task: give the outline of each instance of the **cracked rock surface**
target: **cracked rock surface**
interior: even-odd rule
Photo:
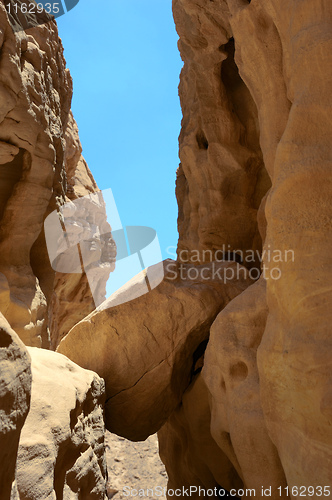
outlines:
[[[219,311],[233,298],[242,292],[251,282],[246,269],[233,262],[208,264],[203,266],[208,272],[198,274],[197,280],[181,279],[179,264],[169,260],[164,263],[165,276],[163,281],[155,288],[148,293],[128,302],[112,307],[112,302],[104,304],[102,311],[97,310],[74,327],[59,345],[58,350],[85,368],[96,371],[104,378],[106,385],[105,421],[107,429],[132,440],[138,441],[146,439],[151,433],[156,432],[180,402],[183,392],[190,383],[194,362],[195,350],[208,338],[209,328]],[[223,281],[224,271],[228,269],[240,274],[237,280]],[[191,276],[188,270],[194,266],[182,264],[187,271],[186,276]],[[219,268],[222,274],[216,273]]]

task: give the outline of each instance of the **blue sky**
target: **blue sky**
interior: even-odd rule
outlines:
[[[166,248],[177,244],[177,208],[175,196],[175,180],[178,163],[178,136],[180,128],[181,116],[177,87],[182,64],[177,47],[177,37],[171,10],[171,0],[100,0],[96,2],[81,0],[75,8],[57,20],[59,31],[65,50],[65,57],[74,81],[73,112],[78,125],[84,156],[100,188],[112,190],[123,225],[146,225],[155,229],[159,237],[163,258],[169,257]]]

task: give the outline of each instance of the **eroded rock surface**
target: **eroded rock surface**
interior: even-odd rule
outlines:
[[[16,478],[19,495],[26,500],[43,500],[47,498],[71,498],[76,499],[91,498],[104,500],[106,496],[106,469],[104,449],[104,424],[103,420],[104,382],[96,374],[81,368],[64,356],[44,349],[29,348],[33,378],[30,410],[21,434],[18,453]]]
[[[106,432],[106,454],[108,477],[108,494],[111,499],[114,495],[116,500],[125,500],[130,492],[132,496],[141,489],[149,490],[149,497],[152,500],[165,500],[166,496],[165,492],[167,487],[167,476],[164,465],[160,459],[159,452],[158,438],[156,434],[149,436],[149,438],[142,442],[132,442],[122,437]]]
[[[106,426],[111,431],[133,440],[144,440],[150,433],[157,431],[180,402],[183,393],[190,382],[194,368],[195,350],[209,337],[209,328],[219,311],[250,284],[246,269],[235,263],[216,263],[196,267],[194,280],[190,279],[192,266],[177,263],[169,260],[164,263],[165,277],[161,284],[145,295],[117,306],[107,308],[107,301],[103,310],[94,312],[73,328],[60,344],[58,350],[82,366],[97,371],[106,381]],[[224,283],[223,277],[227,269],[239,277]]]
[[[76,124],[70,112],[71,84],[54,22],[14,35],[4,8],[0,3],[0,303],[1,311],[26,344],[56,348],[83,366],[97,371],[106,381],[106,417],[109,430],[138,441],[160,429],[161,454],[169,474],[169,488],[191,486],[255,489],[255,498],[263,498],[262,488],[273,488],[271,498],[282,498],[283,486],[316,488],[312,496],[321,497],[319,487],[332,487],[331,255],[332,203],[331,156],[332,6],[329,0],[173,0],[174,17],[180,38],[179,47],[184,63],[179,91],[183,113],[177,183],[179,243],[178,258],[159,287],[137,298],[145,276],[138,277],[96,311],[86,273],[57,273],[50,265],[42,225],[48,214],[98,189],[82,157]],[[102,453],[101,410],[102,392],[100,379],[54,354],[32,350],[36,376],[34,404],[22,432],[17,484],[24,498],[88,495],[103,498],[105,482]],[[18,398],[22,400],[16,423],[10,404],[7,411],[13,451],[28,407],[29,388],[28,359],[5,323],[4,332],[11,341],[1,349],[2,361],[25,365],[24,380],[15,374],[2,385],[10,391],[19,384]],[[213,266],[236,273],[242,269],[241,279],[220,280]],[[13,480],[14,457],[6,464],[5,492]],[[57,401],[62,388],[54,373],[61,373],[67,390],[65,400]],[[262,268],[263,276],[254,285],[246,272]],[[244,264],[215,262],[221,255]],[[57,416],[55,404],[63,405],[63,413]],[[242,260],[247,252],[254,252],[254,259]],[[12,345],[14,358],[7,356]],[[46,385],[57,389],[45,392]]]
[[[192,493],[192,498],[200,498],[204,493],[199,494],[199,489],[213,491],[214,495],[208,494],[211,498],[219,498],[217,491],[221,488],[228,490],[235,487],[241,488],[243,483],[232,462],[232,457],[229,457],[228,450],[219,446],[210,431],[211,413],[209,403],[209,393],[201,374],[198,374],[183,396],[181,404],[171,416],[158,433],[160,448],[160,456],[165,463],[169,479],[168,488],[173,490],[185,488],[190,492],[190,487],[196,487],[198,491]],[[227,432],[224,432],[224,439],[227,440]]]
[[[211,328],[210,339],[205,354],[202,375],[211,394],[211,433],[215,441],[232,463],[247,487],[255,489],[257,498],[265,498],[261,494],[261,488],[272,487],[275,492],[279,486],[285,487],[286,483],[282,467],[277,451],[268,434],[261,404],[259,377],[257,365],[257,350],[261,342],[265,328],[268,311],[266,303],[266,287],[264,279],[260,279],[232,302],[218,315]]]
[[[12,484],[14,482],[17,451],[22,427],[29,411],[31,391],[31,378],[30,357],[25,346],[11,327],[0,312],[0,486],[1,498],[4,500],[11,498]],[[15,489],[15,485],[13,485],[13,496]]]
[[[76,124],[70,111],[72,92],[72,81],[63,56],[63,49],[54,20],[26,31],[14,32],[8,20],[4,4],[0,3],[1,51],[0,76],[0,270],[2,274],[0,296],[7,295],[1,303],[1,311],[26,345],[55,347],[63,336],[77,322],[95,308],[85,272],[64,275],[51,268],[45,242],[43,227],[44,220],[49,213],[60,208],[64,203],[97,191],[97,186],[81,154],[82,150]]]
[[[203,376],[210,391],[211,433],[215,441],[230,459],[246,487],[255,488],[256,497],[262,497],[261,486],[272,487],[272,496],[280,496],[277,486],[316,488],[311,494],[320,496],[320,484],[332,487],[331,376],[331,337],[329,331],[331,308],[331,280],[330,237],[332,225],[330,135],[331,81],[332,63],[331,56],[332,6],[328,1],[244,0],[173,0],[174,17],[180,38],[179,47],[184,63],[180,86],[183,120],[180,138],[180,167],[178,173],[177,193],[179,204],[179,238],[178,256],[208,249],[216,254],[224,245],[231,251],[259,248],[259,239],[256,235],[256,222],[263,242],[262,268],[266,283],[266,293],[261,282],[249,288],[220,312],[211,329],[211,335],[204,358]],[[168,421],[171,431],[163,456],[167,468],[176,476],[172,466],[175,449],[185,449],[192,422],[190,418],[181,421],[182,435],[174,423],[181,408]],[[186,465],[181,472],[183,479],[191,475],[200,462],[190,463],[182,452]]]
[[[177,187],[176,191],[179,208],[178,228],[179,232],[178,254],[181,259],[181,251],[199,251],[204,260],[203,250],[217,251],[225,246],[226,251],[261,249],[261,241],[257,224],[257,212],[263,196],[270,186],[270,180],[266,171],[259,142],[260,137],[257,107],[246,85],[240,75],[234,59],[234,40],[232,36],[227,2],[200,0],[196,2],[189,0],[173,0],[173,10],[177,31],[180,37],[179,48],[184,64],[181,75],[179,91],[183,115],[179,144],[180,166],[177,173]]]
[[[69,498],[104,498],[106,485],[103,440],[104,425],[102,408],[104,393],[103,381],[96,375],[82,369],[60,355],[42,350],[32,350],[33,366],[32,405],[21,435],[18,456],[16,482],[11,484],[14,478],[17,450],[21,429],[29,409],[31,379],[29,355],[24,345],[54,347],[70,328],[94,309],[94,302],[85,272],[60,274],[51,264],[46,246],[43,224],[46,217],[53,211],[78,198],[99,190],[83,158],[76,123],[71,113],[72,81],[63,56],[63,50],[54,20],[26,31],[14,32],[9,22],[4,3],[0,3],[0,306],[1,369],[0,400],[0,483],[1,498],[24,499]]]

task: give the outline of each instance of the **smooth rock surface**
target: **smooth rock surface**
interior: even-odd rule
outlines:
[[[330,84],[332,72],[331,48],[332,4],[326,1],[270,0],[266,2],[252,2],[248,5],[233,1],[228,2],[231,14],[230,21],[236,42],[236,58],[241,74],[252,94],[258,108],[262,151],[266,167],[273,179],[272,188],[267,198],[265,213],[267,224],[265,247],[279,253],[280,280],[267,279],[267,301],[269,312],[266,328],[258,352],[258,359],[261,399],[268,431],[277,448],[289,486],[319,487],[323,485],[332,486],[331,361],[332,348],[330,331],[331,315],[331,240],[332,214],[331,191],[332,187],[330,138],[332,127],[329,111],[331,107],[331,91]],[[271,263],[264,257],[264,263],[268,268]]]
[[[218,316],[211,327],[210,339],[205,354],[202,375],[210,392],[211,418],[211,434],[215,441],[231,462],[247,488],[255,489],[257,498],[264,498],[260,489],[272,487],[276,493],[278,488],[286,486],[285,476],[277,451],[268,434],[261,404],[259,378],[257,363],[257,353],[265,328],[268,311],[266,303],[266,283],[261,279],[232,301]]]
[[[59,345],[58,350],[83,367],[94,370],[106,380],[106,425],[109,430],[132,440],[144,440],[153,432],[157,431],[180,402],[183,393],[190,381],[194,364],[194,353],[201,343],[207,340],[210,326],[218,313],[229,301],[244,290],[250,283],[247,270],[235,263],[211,263],[204,266],[181,265],[169,260],[164,262],[165,276],[163,282],[148,293],[126,303],[112,307],[107,308],[107,302],[100,311],[96,311],[75,326]],[[222,281],[225,274],[229,276],[234,275],[233,279]],[[189,278],[195,275],[196,279]]]
[[[260,248],[255,231],[256,218],[264,245],[262,259],[267,289],[266,296],[255,287],[250,288],[222,311],[213,327],[204,362],[203,374],[212,393],[212,435],[222,449],[227,449],[222,433],[230,431],[232,443],[228,453],[245,483],[280,485],[314,487],[318,498],[321,485],[332,486],[331,367],[331,337],[329,333],[331,310],[331,229],[332,225],[331,182],[331,47],[332,5],[329,1],[243,0],[173,0],[174,15],[180,39],[179,46],[184,63],[180,86],[180,94],[183,113],[177,192],[179,204],[179,258],[183,250],[208,249],[215,251],[225,243],[232,249]],[[226,391],[220,390],[220,383],[225,383]]]
[[[232,488],[240,489],[243,485],[242,481],[228,456],[227,450],[222,449],[212,437],[210,430],[211,413],[209,403],[209,393],[201,374],[198,374],[183,396],[181,406],[176,409],[166,423],[158,433],[161,458],[165,464],[169,479],[168,488],[174,490],[184,488],[190,491],[190,487],[196,487],[198,492],[192,492],[191,498],[201,498],[204,492],[199,493],[199,488],[205,491],[205,495],[211,498],[220,498],[217,493],[208,495],[207,490],[218,491],[221,486],[228,491]]]

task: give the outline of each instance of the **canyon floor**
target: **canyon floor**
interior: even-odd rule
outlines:
[[[106,432],[106,454],[108,473],[108,491],[109,497],[115,500],[123,499],[128,497],[126,492],[134,490],[145,489],[154,489],[158,486],[166,489],[167,483],[167,475],[164,466],[159,457],[158,450],[158,440],[156,434],[149,437],[146,441],[140,442],[132,442],[113,434]],[[152,496],[148,496],[152,499],[162,499],[166,498],[164,494]],[[134,491],[130,497],[135,495]]]

